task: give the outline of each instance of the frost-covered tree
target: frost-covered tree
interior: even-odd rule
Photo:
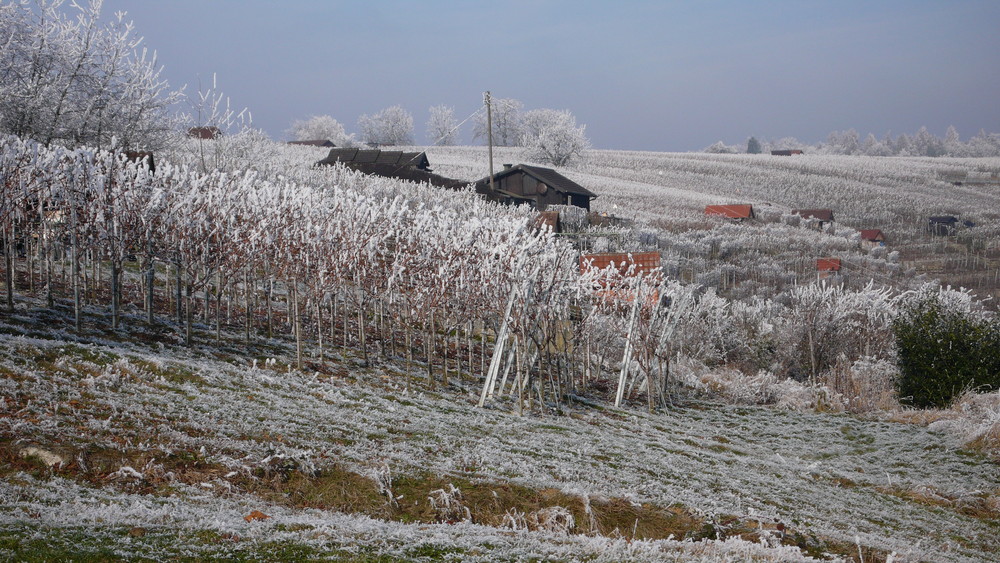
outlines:
[[[989,134],[984,130],[981,129],[979,133],[970,139],[967,145],[968,156],[977,157],[1000,156],[1000,134],[993,133]]]
[[[179,93],[170,91],[153,54],[141,47],[143,39],[134,33],[133,25],[120,11],[108,23],[101,20],[101,1],[74,3],[65,11],[60,2],[40,1],[8,4],[0,7],[0,130],[40,141],[45,144],[109,146],[113,137],[125,148],[158,149],[165,141],[168,133],[174,126],[168,110],[179,98]]]
[[[290,139],[296,141],[319,140],[329,140],[339,147],[345,147],[352,146],[354,141],[353,135],[346,133],[344,126],[334,118],[328,115],[313,116],[303,120],[294,120],[286,133]]]
[[[493,144],[497,146],[519,146],[522,139],[522,118],[523,104],[519,100],[507,98],[493,98],[491,104],[491,118],[493,133]],[[485,144],[488,140],[487,115],[484,111],[476,115],[473,131],[473,140],[482,140]]]
[[[454,109],[450,107],[442,105],[430,107],[429,112],[430,116],[427,122],[427,131],[428,139],[431,144],[441,146],[451,146],[455,144],[457,137],[457,128],[458,124],[454,115]]]
[[[824,151],[833,154],[853,155],[860,153],[861,144],[858,132],[853,128],[843,132],[837,131],[831,132],[828,136]]]
[[[529,155],[532,159],[563,167],[574,158],[579,156],[591,146],[585,134],[585,125],[578,127],[574,116],[567,110],[538,109],[530,111],[524,115],[522,145],[528,149]]]
[[[890,156],[892,153],[892,149],[883,141],[878,140],[873,134],[869,133],[861,145],[861,153],[868,156]]]
[[[413,134],[414,128],[412,115],[401,106],[397,105],[386,108],[371,116],[364,114],[359,118],[358,127],[362,141],[369,144],[386,145],[410,145],[414,142]]]
[[[721,140],[703,149],[702,152],[714,154],[734,154],[740,151],[734,146],[727,145]]]
[[[921,127],[913,138],[914,148],[916,156],[928,156],[933,157],[944,156],[945,152],[944,142],[929,132],[926,127]]]
[[[761,142],[754,137],[750,137],[747,144],[747,154],[760,154],[762,151]]]
[[[943,143],[944,145],[944,152],[947,156],[958,157],[963,157],[967,155],[967,147],[961,142],[959,134],[953,125],[947,129]]]

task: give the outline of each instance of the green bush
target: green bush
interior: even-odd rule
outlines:
[[[948,307],[937,294],[926,294],[904,306],[893,325],[897,345],[900,374],[898,389],[900,399],[918,407],[945,407],[965,389],[985,387],[995,389],[1000,385],[1000,324],[957,309]]]

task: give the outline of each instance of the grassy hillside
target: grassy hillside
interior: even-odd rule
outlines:
[[[850,416],[708,403],[689,398],[658,415],[579,402],[560,416],[517,416],[515,404],[499,401],[487,409],[474,408],[478,385],[456,379],[449,389],[432,392],[416,379],[409,394],[398,362],[384,361],[366,369],[351,350],[340,350],[329,363],[292,370],[293,343],[275,339],[245,348],[237,335],[215,346],[183,347],[180,326],[145,327],[139,318],[126,318],[125,330],[72,333],[70,319],[34,307],[0,323],[0,382],[4,396],[0,417],[0,553],[12,559],[215,557],[297,559],[319,557],[358,561],[433,560],[791,560],[828,554],[877,560],[895,552],[895,560],[986,560],[997,550],[1000,480],[990,459],[963,449],[952,437],[915,425],[861,420]]]

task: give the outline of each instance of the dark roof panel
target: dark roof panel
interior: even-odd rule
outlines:
[[[590,191],[554,170],[547,168],[520,164],[494,174],[494,181],[520,172],[528,175],[534,178],[559,192],[564,193],[586,196],[590,198],[596,198],[598,195]],[[476,183],[489,185],[489,175],[487,177]]]

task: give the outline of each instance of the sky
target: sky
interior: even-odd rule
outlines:
[[[172,87],[186,86],[188,95],[215,82],[236,107],[250,109],[255,126],[282,140],[293,120],[328,114],[356,133],[358,117],[398,104],[413,114],[417,143],[429,143],[424,130],[431,106],[450,105],[459,121],[481,108],[484,93],[520,100],[526,109],[549,108],[571,110],[595,148],[664,151],[697,151],[717,141],[744,146],[750,136],[769,140],[792,136],[808,144],[824,140],[830,132],[854,128],[862,135],[913,134],[923,125],[940,138],[952,124],[964,140],[982,130],[1000,133],[1000,1],[849,0],[827,1],[685,1],[497,0],[490,2],[427,0],[421,1],[105,0],[104,14],[125,10],[148,47],[155,50]],[[471,143],[471,122],[460,131],[461,143]]]

